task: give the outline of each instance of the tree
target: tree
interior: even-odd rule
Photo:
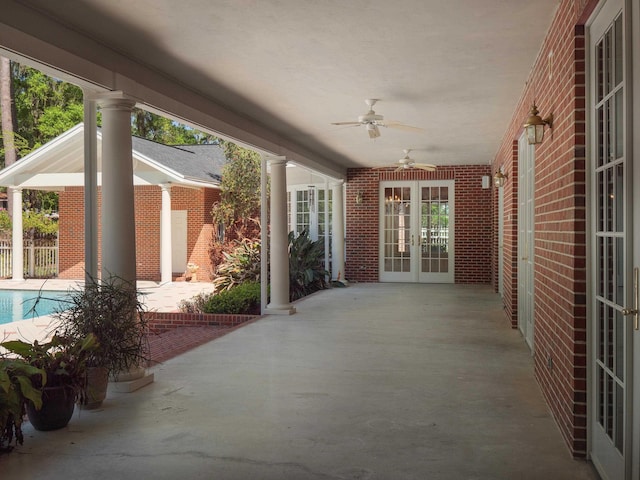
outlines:
[[[15,105],[13,101],[14,95],[14,91],[11,72],[11,62],[8,58],[0,56],[0,98],[1,134],[3,145],[4,166],[9,166],[17,161],[17,150],[15,144]],[[8,209],[11,216],[12,208],[12,197],[8,191]]]
[[[213,205],[212,210],[213,224],[218,226],[219,233],[215,235],[211,245],[210,254],[213,266],[219,264],[223,257],[223,252],[228,252],[233,249],[237,240],[245,238],[256,239],[260,236],[259,227],[261,188],[261,164],[259,154],[253,151],[238,146],[230,142],[221,140],[228,163],[223,168],[220,189],[220,200]]]

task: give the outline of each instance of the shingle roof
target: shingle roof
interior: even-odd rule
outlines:
[[[221,178],[222,168],[226,162],[223,150],[219,145],[214,144],[170,146],[139,137],[133,136],[132,141],[133,150],[189,178],[198,180],[219,182]]]

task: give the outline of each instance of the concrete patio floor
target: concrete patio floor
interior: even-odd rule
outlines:
[[[101,410],[76,412],[67,429],[42,433],[25,426],[25,444],[0,458],[0,477],[14,480],[25,479],[310,479],[597,479],[589,463],[572,459],[534,381],[532,357],[518,331],[511,329],[503,317],[500,300],[487,286],[390,284],[361,284],[320,292],[296,303],[297,314],[287,317],[268,316],[153,368],[156,382],[132,394],[109,394]]]

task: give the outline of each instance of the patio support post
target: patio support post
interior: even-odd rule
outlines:
[[[114,92],[101,98],[99,102],[101,107],[103,123],[102,128],[102,263],[101,273],[103,281],[113,276],[135,285],[136,280],[135,224],[131,124],[131,113],[136,101],[125,97],[121,92]]]
[[[268,157],[271,173],[270,227],[271,226],[270,254],[271,290],[270,288],[271,301],[265,310],[267,314],[289,315],[295,313],[295,309],[289,301],[289,267],[286,183],[286,157]]]
[[[97,179],[98,174],[97,161],[97,113],[96,102],[91,91],[83,88],[84,103],[84,219],[85,236],[84,240],[85,262],[85,284],[97,281],[98,277],[98,234]]]
[[[23,228],[22,205],[22,188],[11,187],[12,202],[12,222],[13,226],[12,231],[12,280],[17,281],[24,281],[23,273],[24,265],[24,261],[23,257],[24,253]]]
[[[172,254],[171,231],[171,184],[160,184],[161,192],[161,209],[160,230],[161,244],[160,253],[161,283],[163,284],[172,282]]]
[[[340,180],[332,184],[332,207],[333,212],[332,219],[332,281],[339,281],[346,284],[344,272],[344,241],[345,237],[344,222],[344,181]]]

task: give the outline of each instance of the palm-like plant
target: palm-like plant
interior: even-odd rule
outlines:
[[[329,273],[323,268],[324,250],[323,242],[311,240],[307,230],[305,229],[296,237],[293,231],[289,233],[289,265],[290,287],[290,299],[293,300],[297,299],[319,290],[326,288],[327,284],[326,279]]]

